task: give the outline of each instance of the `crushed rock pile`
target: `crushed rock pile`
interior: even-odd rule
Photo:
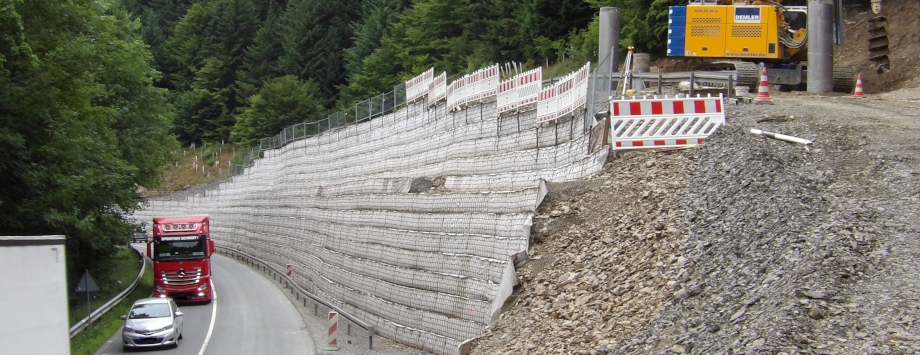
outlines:
[[[501,317],[473,345],[472,354],[894,354],[920,352],[920,337],[914,323],[919,312],[917,269],[901,275],[880,277],[894,261],[917,264],[920,192],[916,156],[896,153],[901,147],[875,148],[876,136],[861,133],[868,118],[856,119],[832,111],[805,105],[727,105],[729,122],[703,145],[686,150],[625,152],[610,161],[602,172],[587,180],[549,184],[549,193],[533,223],[530,259],[518,264],[520,284]],[[816,140],[811,148],[746,133],[753,127]],[[901,251],[897,258],[891,257],[893,247]]]

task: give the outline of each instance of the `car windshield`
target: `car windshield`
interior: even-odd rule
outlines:
[[[134,306],[131,310],[128,316],[129,319],[137,319],[158,318],[171,317],[170,307],[165,303],[153,303],[151,304],[139,304]]]
[[[206,256],[206,242],[204,236],[189,236],[185,237],[164,237],[154,241],[154,260],[180,259],[191,259],[202,258]]]

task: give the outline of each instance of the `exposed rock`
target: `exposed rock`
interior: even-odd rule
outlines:
[[[598,175],[580,181],[547,184],[548,193],[533,222],[530,254],[554,258],[541,272],[523,274],[516,304],[489,329],[491,333],[476,340],[471,354],[501,354],[510,349],[529,354],[779,354],[840,354],[844,355],[920,353],[920,341],[915,340],[920,312],[920,243],[920,148],[917,144],[916,116],[920,108],[888,102],[837,100],[804,95],[799,97],[779,96],[773,106],[727,105],[729,123],[697,148],[670,152],[636,151],[620,152]],[[812,149],[748,134],[751,126],[814,140]],[[754,122],[764,116],[792,118]]]

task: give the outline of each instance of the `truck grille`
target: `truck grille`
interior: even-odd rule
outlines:
[[[179,271],[167,271],[163,273],[162,280],[164,285],[173,286],[186,286],[197,285],[201,280],[201,269],[199,268],[192,269],[186,270],[185,269],[184,276],[180,276]]]

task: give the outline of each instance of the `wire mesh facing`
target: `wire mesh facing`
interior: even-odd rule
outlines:
[[[231,175],[241,174],[247,167],[251,167],[255,160],[262,158],[261,153],[266,150],[279,148],[294,141],[314,136],[333,129],[363,122],[394,111],[405,104],[405,82],[394,86],[394,90],[362,101],[347,110],[334,113],[319,121],[296,124],[285,128],[277,135],[260,139],[259,143],[243,159],[242,164],[238,165],[234,164],[231,168]]]

